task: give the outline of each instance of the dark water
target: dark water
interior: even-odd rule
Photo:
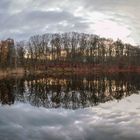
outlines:
[[[9,140],[20,139],[34,139],[64,139],[69,140],[73,139],[75,140],[98,139],[104,140],[129,139],[140,139],[140,97],[139,93],[140,87],[140,75],[136,74],[126,74],[118,73],[120,74],[106,75],[49,75],[27,76],[20,78],[15,77],[2,79],[0,81],[0,104],[1,102],[0,111],[0,139]]]
[[[121,74],[111,75],[92,75],[82,76],[72,75],[68,76],[64,75],[54,76],[45,75],[35,76],[30,76],[22,78],[12,78],[0,80],[0,101],[2,105],[6,104],[10,105],[15,103],[18,102],[28,103],[32,105],[37,107],[42,106],[46,108],[58,108],[60,107],[68,109],[75,109],[88,107],[96,105],[107,102],[111,100],[118,100],[118,101],[124,98],[133,94],[138,94],[140,89],[140,79],[139,75],[133,74],[124,74],[126,75],[119,73]]]

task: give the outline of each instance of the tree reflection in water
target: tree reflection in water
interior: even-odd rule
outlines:
[[[100,103],[104,103],[111,100],[118,100],[118,101],[125,97],[138,93],[140,85],[140,80],[139,75],[135,74],[126,74],[118,73],[120,74],[110,75],[88,75],[84,76],[72,75],[65,75],[51,76],[47,75],[31,76],[20,78],[13,78],[0,80],[0,100],[1,104],[8,104],[10,105],[15,103],[16,102],[24,102],[29,103],[34,106],[42,106],[48,108],[56,108],[60,107],[70,109],[74,109],[83,108],[91,106],[97,105]]]

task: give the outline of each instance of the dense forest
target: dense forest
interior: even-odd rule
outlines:
[[[69,68],[96,67],[112,67],[121,69],[126,68],[135,68],[140,66],[140,52],[140,48],[137,46],[133,46],[130,44],[125,44],[120,40],[114,41],[111,39],[102,38],[96,35],[82,33],[70,32],[72,33],[51,34],[37,35],[30,37],[30,39],[26,41],[17,42],[11,39],[9,39],[0,42],[0,69],[11,68],[21,67],[27,70],[46,70],[51,67]]]

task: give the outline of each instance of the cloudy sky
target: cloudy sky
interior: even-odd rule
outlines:
[[[7,37],[11,37],[17,40],[21,40],[28,39],[31,35],[47,33],[62,32],[69,32],[73,31],[90,33],[99,35],[105,37],[107,37],[115,39],[119,38],[126,42],[134,44],[140,44],[140,38],[139,40],[140,32],[140,0],[0,0],[0,39],[6,39]]]

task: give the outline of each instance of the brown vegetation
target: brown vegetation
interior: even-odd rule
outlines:
[[[45,34],[41,36],[39,35],[31,37],[28,41],[24,42],[19,42],[15,44],[12,39],[8,39],[4,41],[1,41],[0,46],[0,69],[5,71],[2,73],[14,73],[7,70],[7,69],[11,70],[12,69],[22,68],[28,73],[52,72],[60,72],[91,73],[95,73],[106,72],[110,73],[117,72],[140,72],[140,57],[140,48],[137,46],[133,46],[129,44],[125,44],[120,40],[114,41],[110,39],[100,38],[99,36],[88,34],[72,32],[73,33],[53,34]]]

